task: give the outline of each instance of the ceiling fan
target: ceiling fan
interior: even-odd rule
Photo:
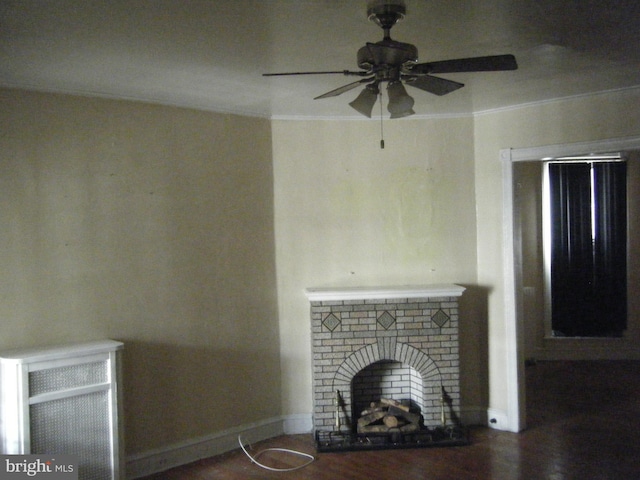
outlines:
[[[338,74],[363,77],[360,79],[314,98],[319,99],[337,96],[365,84],[361,93],[349,105],[361,114],[370,118],[377,98],[380,94],[380,85],[387,81],[388,109],[391,119],[406,117],[415,113],[413,109],[414,99],[407,94],[404,84],[440,96],[450,93],[464,86],[464,84],[432,75],[450,73],[515,70],[518,66],[515,57],[510,54],[457,59],[424,63],[417,63],[418,55],[417,48],[413,45],[393,40],[390,36],[390,29],[406,15],[406,8],[402,0],[397,0],[390,2],[371,1],[367,12],[368,18],[384,30],[384,39],[375,43],[368,43],[357,52],[357,63],[360,71],[341,70],[337,71],[300,72],[280,73],[266,73],[262,76],[304,75],[323,74]]]

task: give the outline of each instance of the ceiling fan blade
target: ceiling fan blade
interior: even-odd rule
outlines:
[[[417,64],[410,67],[410,72],[420,74],[445,73],[470,72],[515,70],[518,68],[516,60],[513,55],[502,55],[466,58],[425,63]]]
[[[321,99],[336,96],[353,89],[364,83],[372,81],[376,77],[370,77],[350,83],[336,89],[330,91],[313,99]]]
[[[269,73],[262,74],[262,76],[283,76],[306,75],[310,75],[333,74],[341,74],[349,76],[365,76],[370,73],[365,71],[360,71],[356,72],[347,70],[342,70],[340,71],[319,71],[297,72]]]
[[[464,86],[464,84],[450,80],[445,79],[429,75],[425,75],[423,76],[419,76],[411,77],[413,76],[402,77],[405,79],[405,83],[410,86],[421,89],[430,93],[440,96],[450,93]]]

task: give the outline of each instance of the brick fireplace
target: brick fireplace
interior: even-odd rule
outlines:
[[[404,401],[422,416],[423,422],[421,433],[432,432],[447,426],[459,425],[460,405],[458,325],[458,301],[465,289],[457,285],[415,286],[364,288],[307,288],[306,293],[311,305],[314,424],[316,436],[356,435],[356,423],[360,412],[376,399],[388,397]]]

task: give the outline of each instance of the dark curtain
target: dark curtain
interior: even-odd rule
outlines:
[[[591,192],[591,165],[586,163],[549,164],[551,219],[551,273],[552,329],[557,335],[570,336],[619,336],[626,328],[627,309],[626,258],[626,164],[622,162],[593,163],[594,188]]]
[[[598,303],[601,307],[600,311],[602,316],[611,330],[611,335],[620,334],[626,329],[627,315],[627,220],[626,163],[621,162],[613,163],[598,163],[594,165],[594,195],[596,208],[594,254],[594,283],[595,295]],[[605,328],[604,324],[600,329],[601,334]]]

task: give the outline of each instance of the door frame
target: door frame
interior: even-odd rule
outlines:
[[[526,429],[526,394],[524,372],[524,340],[522,278],[520,237],[515,227],[514,206],[513,165],[516,162],[531,161],[543,161],[547,159],[564,156],[635,150],[640,150],[640,136],[634,136],[575,143],[548,145],[536,147],[500,149],[499,156],[502,166],[503,208],[502,212],[503,224],[503,262],[504,284],[504,306],[507,342],[507,430],[516,432]]]

